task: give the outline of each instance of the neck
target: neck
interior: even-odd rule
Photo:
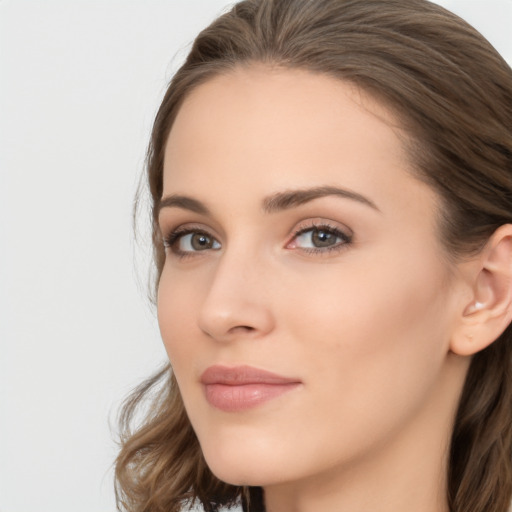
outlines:
[[[415,459],[414,464],[401,465],[397,464],[390,466],[382,460],[365,461],[351,468],[343,469],[302,482],[266,488],[265,493],[266,512],[311,512],[321,510],[325,512],[365,512],[372,510],[383,512],[448,512],[446,497],[446,464],[440,464],[436,467],[420,456],[416,458],[410,452],[410,457]],[[446,454],[447,449],[443,447]]]

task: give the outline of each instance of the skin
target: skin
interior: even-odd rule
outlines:
[[[200,202],[209,212],[192,211],[185,203],[162,207],[159,222],[164,238],[181,229],[168,251],[159,287],[158,314],[161,333],[189,416],[210,469],[221,479],[232,484],[264,486],[268,512],[346,511],[447,512],[445,471],[453,419],[470,358],[454,354],[450,348],[471,295],[465,270],[449,260],[439,240],[437,195],[413,175],[397,122],[385,108],[350,85],[330,77],[299,71],[251,66],[215,78],[193,90],[179,111],[166,145],[163,198],[179,194]],[[297,388],[247,411],[226,413],[208,404],[199,376],[211,365],[249,365],[301,381]],[[278,193],[328,186],[361,194],[371,205],[353,198],[330,195],[267,213],[261,203]],[[330,248],[315,248],[312,236],[321,226],[340,231]],[[208,237],[209,248],[198,250],[185,230],[199,231]]]

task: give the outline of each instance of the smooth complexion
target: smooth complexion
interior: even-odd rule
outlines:
[[[413,175],[396,122],[386,109],[352,86],[327,76],[253,65],[213,79],[195,89],[182,106],[171,131],[165,153],[163,202],[158,221],[168,246],[159,288],[158,311],[161,333],[190,418],[210,469],[226,483],[264,486],[268,512],[446,511],[445,468],[453,418],[469,360],[451,352],[451,344],[463,312],[471,298],[470,287],[459,268],[449,262],[439,240],[437,221],[438,203],[435,193]],[[230,370],[246,366],[275,374],[296,383],[293,388],[247,407],[221,408],[210,401],[203,375],[212,367]]]

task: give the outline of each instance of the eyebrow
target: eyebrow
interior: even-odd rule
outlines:
[[[316,199],[328,196],[336,196],[355,201],[370,207],[379,212],[380,211],[376,204],[366,197],[356,192],[332,186],[322,186],[313,188],[285,191],[276,193],[268,197],[263,200],[263,211],[266,213],[274,213],[307,203]],[[207,215],[211,213],[204,203],[191,197],[183,195],[176,194],[162,198],[157,206],[158,212],[167,207],[173,207],[188,210],[200,214]]]
[[[157,207],[158,213],[164,208],[169,207],[181,208],[182,209],[189,210],[196,213],[205,215],[209,215],[209,209],[201,202],[193,198],[187,196],[181,195],[171,195],[163,198],[159,202]]]
[[[336,196],[356,201],[370,207],[375,210],[381,212],[374,202],[362,195],[356,192],[332,186],[321,186],[316,188],[303,189],[280,192],[272,195],[263,201],[263,208],[266,213],[272,213],[287,209],[307,203],[318,198],[329,196]]]

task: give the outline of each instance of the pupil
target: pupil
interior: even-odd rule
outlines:
[[[191,241],[193,249],[200,250],[210,248],[212,244],[208,236],[207,236],[203,234],[194,234]]]
[[[316,247],[323,247],[330,246],[334,243],[336,238],[333,234],[323,231],[314,231],[312,235],[312,239],[313,243]]]

